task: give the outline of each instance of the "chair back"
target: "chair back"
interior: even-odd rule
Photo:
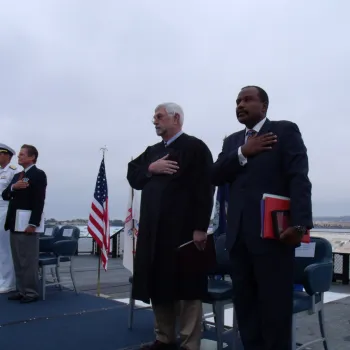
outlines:
[[[59,240],[79,240],[80,236],[80,230],[77,226],[67,225],[63,225],[59,230]]]
[[[332,250],[332,246],[329,241],[323,238],[319,237],[311,237],[311,242],[308,244],[315,243],[315,252],[314,257],[295,257],[294,264],[294,274],[295,278],[294,280],[296,284],[303,284],[305,281],[305,276],[304,272],[307,267],[313,264],[324,263],[333,263]]]
[[[43,237],[49,237],[56,238],[58,236],[59,232],[59,226],[55,225],[52,225],[48,224],[49,225],[45,225],[45,231],[40,235]]]
[[[56,256],[65,257],[72,257],[76,252],[78,248],[78,240],[72,239],[66,239],[64,240],[59,241],[55,242],[52,246],[52,250],[53,252]]]
[[[226,234],[222,234],[217,237],[217,238],[215,242],[216,258],[216,266],[212,274],[217,275],[232,275],[232,262],[231,264],[229,253],[226,248]]]

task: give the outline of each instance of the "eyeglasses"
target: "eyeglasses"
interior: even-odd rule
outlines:
[[[156,114],[152,119],[152,123],[156,122],[157,121],[161,121],[165,116],[161,114]]]
[[[166,117],[172,117],[172,116],[160,114],[156,114],[152,119],[152,123],[155,123],[156,121],[160,121],[164,119]],[[178,116],[177,112],[173,117],[176,118],[174,117]]]

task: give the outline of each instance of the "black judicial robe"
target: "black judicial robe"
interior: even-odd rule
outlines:
[[[134,267],[132,295],[134,299],[149,303],[151,298],[153,303],[163,303],[178,300],[191,300],[200,299],[205,296],[207,289],[207,273],[204,268],[200,270],[191,268],[191,263],[181,258],[181,250],[177,249],[180,245],[193,239],[193,230],[207,231],[210,221],[213,204],[214,188],[211,183],[211,168],[213,163],[212,154],[204,142],[192,136],[183,134],[167,147],[161,142],[149,147],[138,157],[128,164],[127,178],[132,188],[142,190],[139,229]],[[151,163],[167,155],[169,160],[177,161],[179,166],[178,172],[172,175],[148,175],[148,168]],[[203,253],[198,250],[191,257],[198,264],[204,258]]]

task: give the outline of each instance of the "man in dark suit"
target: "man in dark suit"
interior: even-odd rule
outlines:
[[[46,193],[47,182],[46,173],[35,166],[38,156],[38,151],[33,145],[23,145],[18,156],[18,164],[22,166],[24,170],[22,172],[15,175],[12,181],[2,194],[3,199],[9,201],[9,206],[6,218],[5,226],[5,230],[10,230],[11,234],[10,239],[17,284],[17,292],[9,296],[9,300],[20,300],[21,303],[27,303],[37,301],[39,296],[38,268],[39,248],[39,236],[36,229],[41,223]],[[15,228],[16,217],[16,213],[18,209],[25,210],[30,210],[31,213],[28,225],[24,232],[17,232]]]
[[[295,249],[308,229],[312,228],[311,184],[308,177],[308,160],[307,151],[297,125],[288,121],[271,121],[266,118],[269,100],[265,91],[259,87],[250,86],[242,89],[238,95],[236,112],[238,121],[247,127],[243,130],[232,134],[225,139],[222,151],[213,167],[213,181],[215,185],[230,184],[230,194],[227,217],[227,248],[230,253],[233,269],[234,304],[243,345],[245,350],[291,350],[292,311],[293,303],[293,269]],[[265,240],[261,238],[261,223],[260,202],[264,193],[290,197],[291,201],[290,213],[291,217],[290,227],[282,234],[280,240]]]

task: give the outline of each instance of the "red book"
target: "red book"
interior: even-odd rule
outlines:
[[[264,239],[279,239],[279,235],[287,228],[290,226],[290,198],[274,195],[268,194],[264,194],[261,203],[261,237]],[[306,234],[303,236],[302,241],[304,243],[310,243],[310,234],[309,229]]]

